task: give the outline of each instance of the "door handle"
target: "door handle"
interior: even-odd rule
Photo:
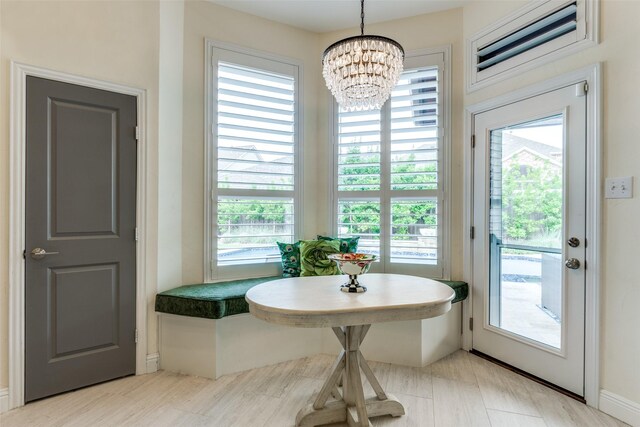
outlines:
[[[38,260],[42,259],[47,255],[52,255],[59,254],[59,252],[48,252],[44,249],[40,248],[36,248],[32,250],[30,254],[33,259]]]
[[[575,258],[570,258],[565,261],[565,266],[570,269],[577,269],[579,268],[581,264],[579,260]]]

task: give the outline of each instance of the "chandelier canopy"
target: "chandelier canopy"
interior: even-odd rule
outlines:
[[[350,111],[380,109],[389,97],[403,70],[404,51],[401,45],[390,38],[374,35],[364,35],[364,0],[361,0],[361,35],[343,39],[333,44],[326,49],[323,55],[323,74],[326,84],[341,107]]]

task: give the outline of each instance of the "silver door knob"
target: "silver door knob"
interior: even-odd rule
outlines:
[[[581,265],[579,260],[575,258],[570,258],[565,261],[565,266],[570,269],[578,269],[580,266]]]
[[[36,260],[43,259],[46,255],[50,255],[59,254],[59,252],[48,252],[44,249],[40,248],[36,248],[31,251],[31,257]]]

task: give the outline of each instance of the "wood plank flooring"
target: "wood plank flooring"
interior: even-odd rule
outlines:
[[[215,381],[202,378],[164,372],[121,379],[39,401],[0,415],[0,427],[24,426],[187,426],[289,427],[294,425],[295,415],[303,405],[312,401],[312,395],[320,389],[333,361],[333,356],[320,355],[222,377]],[[513,427],[546,426],[605,427],[626,426],[622,422],[536,383],[464,351],[459,351],[425,368],[415,368],[371,362],[371,367],[386,391],[395,395],[404,404],[407,414],[401,418],[382,417],[373,419],[373,426],[408,427],[468,427],[472,426]],[[373,395],[372,389],[365,383],[365,394]]]

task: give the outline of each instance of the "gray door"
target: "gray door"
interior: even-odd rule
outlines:
[[[135,373],[135,284],[136,154],[135,128],[137,123],[135,97],[30,76],[27,80],[26,137],[27,166],[26,171],[26,331],[25,402]]]

